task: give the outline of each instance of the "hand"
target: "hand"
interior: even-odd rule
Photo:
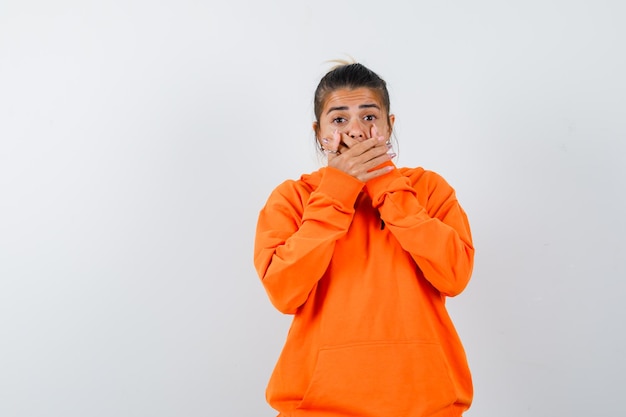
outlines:
[[[375,168],[392,159],[397,154],[389,152],[390,148],[385,137],[379,135],[376,126],[372,126],[370,133],[371,137],[361,141],[357,141],[345,134],[334,131],[332,139],[322,139],[323,143],[323,147],[327,150],[328,160],[328,166],[338,169],[350,175],[363,182],[365,182],[385,174],[393,170],[394,166],[386,166],[377,169]]]

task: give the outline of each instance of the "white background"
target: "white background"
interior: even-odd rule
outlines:
[[[400,147],[399,166],[421,166],[439,172],[453,185],[470,218],[477,251],[475,271],[467,291],[448,302],[473,370],[476,394],[469,416],[612,417],[623,413],[626,369],[625,245],[626,220],[626,7],[623,1],[316,1],[45,1],[3,0],[0,4],[0,416],[77,416],[275,416],[264,400],[264,388],[284,341],[290,319],[272,309],[251,262],[257,213],[276,184],[320,167],[311,130],[313,90],[330,65],[324,61],[351,55],[380,74],[389,84]]]

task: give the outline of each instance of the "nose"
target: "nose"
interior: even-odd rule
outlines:
[[[360,120],[353,120],[348,127],[347,134],[352,138],[358,140],[364,140],[366,137],[365,131],[366,129],[364,125],[362,124]]]

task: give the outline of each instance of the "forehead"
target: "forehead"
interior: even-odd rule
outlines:
[[[351,89],[337,89],[327,95],[322,112],[325,113],[332,107],[357,107],[362,104],[375,104],[379,106],[379,108],[384,109],[380,98],[378,92],[372,89],[361,87],[363,88]]]

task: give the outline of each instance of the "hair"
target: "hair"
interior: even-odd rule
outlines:
[[[375,73],[363,65],[355,62],[351,63],[343,61],[334,61],[340,63],[330,70],[320,81],[315,91],[314,100],[314,112],[316,120],[319,126],[321,113],[326,100],[329,94],[340,89],[347,89],[351,90],[361,88],[368,88],[376,92],[380,97],[383,108],[389,119],[390,111],[390,103],[389,94],[387,89],[386,82]]]

